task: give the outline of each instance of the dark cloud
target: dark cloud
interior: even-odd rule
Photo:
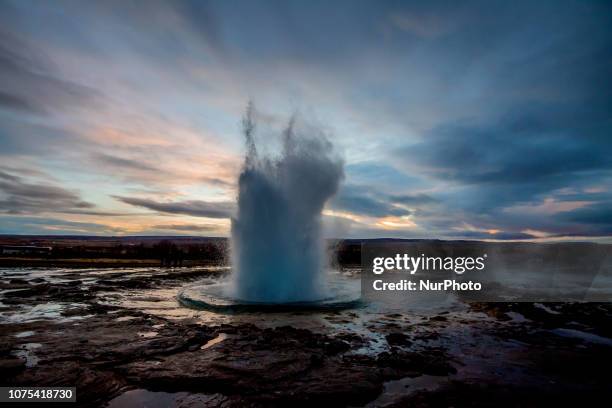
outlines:
[[[601,118],[602,103],[612,106],[612,102],[593,99],[585,104],[591,111],[585,110],[581,104],[553,103],[523,106],[518,102],[511,112],[501,113],[496,117],[476,118],[442,124],[423,134],[422,141],[407,146],[394,153],[397,161],[413,171],[446,186],[435,197],[440,200],[439,210],[455,218],[455,227],[464,221],[481,229],[487,222],[489,228],[502,227],[519,232],[526,229],[536,229],[554,234],[564,230],[570,234],[578,230],[591,234],[597,232],[609,234],[604,228],[588,225],[589,217],[605,216],[603,212],[576,210],[562,217],[555,216],[553,212],[533,217],[528,213],[509,216],[504,210],[519,205],[538,205],[551,198],[556,202],[585,200],[597,202],[605,199],[605,194],[562,194],[562,190],[579,191],[590,185],[606,185],[612,173],[612,146],[607,135],[612,130],[608,119]]]
[[[0,215],[0,233],[5,234],[85,234],[91,235],[96,234],[115,234],[123,231],[120,229],[98,223],[79,222],[63,220],[54,218],[24,216]]]
[[[394,203],[409,206],[421,206],[430,204],[434,204],[438,201],[432,197],[426,194],[409,194],[393,195],[389,196],[389,200]]]
[[[47,212],[63,213],[78,212],[91,212],[95,205],[81,199],[77,193],[55,185],[29,182],[18,176],[0,170],[0,212],[14,214],[33,214]]]
[[[142,158],[145,157],[158,156],[159,152],[155,152],[155,154],[147,154],[151,151],[146,151],[137,153],[141,158],[124,157],[112,154],[101,152],[94,153],[90,156],[95,164],[109,174],[113,174],[131,182],[148,185],[159,183],[173,184],[177,180],[182,180],[184,175],[176,172],[171,169],[163,168],[163,162],[155,160],[153,165]],[[234,185],[234,183],[220,178],[205,175],[197,176],[188,175],[200,183],[218,187],[229,187]],[[158,162],[161,166],[157,166]]]
[[[50,59],[40,50],[33,45],[22,40],[15,34],[3,28],[0,32],[0,88],[2,92],[0,96],[0,107],[23,111],[38,114],[44,112],[69,108],[80,108],[84,103],[91,102],[100,97],[99,92],[91,88],[61,78]]]
[[[218,226],[209,225],[189,224],[162,224],[158,225],[154,225],[149,228],[153,230],[169,231],[192,232],[209,232],[218,229]]]
[[[356,214],[375,217],[394,216],[405,216],[410,214],[409,210],[394,205],[385,194],[378,194],[375,190],[366,188],[361,186],[349,185],[344,185],[337,195],[331,200],[330,207],[337,210],[347,211]]]
[[[287,59],[311,61],[326,58],[331,63],[352,52],[356,51],[365,40],[369,43],[375,39],[383,39],[383,33],[376,21],[384,15],[386,7],[368,7],[366,3],[355,4],[351,2],[330,7],[319,5],[307,5],[301,2],[274,1],[241,3],[239,7],[234,2],[218,2],[184,1],[176,8],[189,26],[194,28],[206,42],[210,42],[233,58],[249,59],[276,58],[282,56]],[[351,12],[346,12],[350,6]]]
[[[401,191],[408,188],[413,189],[422,188],[428,186],[418,177],[413,174],[409,174],[388,163],[383,163],[370,161],[348,164],[345,168],[346,173],[350,175],[351,181],[354,184],[376,186],[378,190],[387,191]]]
[[[17,183],[20,181],[20,177],[6,172],[1,170],[0,171],[0,179],[2,179],[10,182]]]
[[[67,129],[56,126],[51,122],[47,122],[41,123],[40,121],[32,120],[19,116],[6,116],[1,114],[3,120],[0,120],[0,144],[2,147],[0,151],[0,157],[15,155],[24,155],[53,157],[53,155],[59,156],[79,150],[86,144],[78,135]]]
[[[573,235],[582,235],[586,236],[593,235],[612,235],[612,199],[607,199],[570,211],[557,214],[555,218],[562,222],[568,222],[573,224]]]
[[[459,238],[477,239],[500,240],[519,240],[532,239],[537,237],[530,234],[518,232],[498,232],[494,234],[485,232],[477,231],[454,231],[446,234],[448,237]]]
[[[106,112],[93,109],[104,91],[115,92],[113,109],[151,113],[187,124],[209,122],[215,134],[229,134],[236,120],[224,108],[236,104],[235,93],[249,92],[283,109],[292,100],[306,108],[319,105],[348,151],[346,171],[348,186],[328,205],[332,208],[375,217],[408,215],[426,232],[441,236],[475,236],[469,226],[477,230],[498,229],[509,236],[529,238],[521,231],[534,229],[552,234],[583,235],[610,234],[609,193],[584,194],[588,186],[609,186],[612,175],[611,121],[612,103],[612,2],[517,1],[510,3],[479,1],[400,2],[340,1],[328,4],[297,1],[219,2],[187,1],[175,2],[108,2],[96,4],[73,2],[33,7],[27,1],[0,4],[0,156],[33,155],[56,160],[78,155],[93,159],[93,171],[108,167],[121,181],[150,185],[160,178],[173,181],[185,174],[160,173],[151,151],[139,146],[100,152],[102,147],[81,136],[107,119]],[[73,193],[49,183],[35,183],[12,174],[1,176],[3,209],[34,211],[45,201],[30,187],[43,185],[38,194],[51,197],[45,207],[83,213],[97,213]],[[229,216],[234,204],[202,201],[162,202],[119,196],[126,203],[160,212],[222,218]],[[591,204],[571,211],[530,211],[551,198],[554,202],[587,201]],[[212,173],[197,180],[225,188],[229,184]],[[123,91],[142,97],[129,107]],[[199,107],[190,91],[209,96]],[[86,115],[65,118],[59,114],[78,112],[88,108]],[[86,78],[99,78],[99,82],[77,83]],[[84,61],[82,73],[73,62]],[[559,193],[566,188],[578,193]],[[121,184],[114,191],[126,191]]]
[[[229,218],[233,214],[235,207],[235,202],[211,202],[195,200],[175,202],[159,202],[154,200],[129,197],[113,196],[118,200],[127,204],[145,208],[163,213],[188,215],[196,217],[217,218]]]
[[[23,97],[3,92],[0,91],[0,106],[8,109],[13,110],[25,112],[29,112],[42,113],[39,106],[37,106]]]
[[[209,184],[213,186],[224,187],[232,187],[236,184],[235,183],[234,181],[229,181],[225,180],[215,177],[202,176],[200,179],[202,183]]]
[[[440,204],[428,212],[415,211],[415,219],[421,225],[452,236],[465,223],[480,229],[500,229],[520,238],[523,230],[531,229],[555,234],[606,233],[606,194],[565,194],[562,190],[581,191],[589,185],[607,185],[612,173],[612,154],[610,114],[612,107],[612,64],[607,56],[612,46],[611,11],[609,4],[566,3],[558,7],[548,2],[518,2],[511,7],[478,3],[465,3],[462,22],[469,22],[471,27],[460,27],[452,35],[424,45],[423,63],[430,66],[445,93],[423,95],[421,106],[433,107],[441,119],[421,132],[418,142],[408,143],[393,152],[397,166],[441,186],[435,196]],[[591,201],[593,205],[557,214],[556,210],[533,212],[528,208],[540,206],[546,199],[558,204],[567,201]],[[432,55],[436,55],[438,64],[432,64]],[[517,205],[525,208],[512,211]],[[479,234],[462,231],[458,234]],[[553,27],[573,27],[560,30]]]
[[[182,1],[178,2],[173,2],[169,5],[180,15],[185,19],[196,32],[200,34],[201,38],[214,49],[221,52],[225,47],[220,31],[219,22],[219,16],[215,14],[214,8],[212,7],[210,2],[204,1]],[[150,22],[144,22],[147,24]]]
[[[61,125],[58,119],[60,114],[80,111],[96,105],[103,100],[101,93],[93,88],[75,83],[64,78],[50,58],[46,55],[44,48],[27,38],[9,30],[7,23],[0,31],[0,116],[0,142],[2,149],[0,155],[19,154],[59,154],[69,145],[73,149],[82,143],[74,133]]]
[[[92,158],[103,165],[115,167],[124,169],[132,170],[149,171],[154,172],[159,170],[158,168],[134,159],[129,159],[117,156],[107,154],[103,153],[95,153]]]
[[[411,157],[412,162],[422,166],[424,171],[437,178],[468,184],[505,184],[538,182],[544,190],[554,188],[567,183],[566,177],[571,174],[593,170],[612,169],[612,148],[605,140],[560,130],[537,127],[516,128],[513,123],[502,122],[492,125],[480,125],[448,124],[435,129],[425,136],[424,141],[406,148],[399,153]]]

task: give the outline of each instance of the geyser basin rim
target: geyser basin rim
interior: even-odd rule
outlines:
[[[334,310],[354,308],[362,305],[359,280],[345,278],[335,276],[328,281],[329,296],[316,301],[284,302],[263,302],[247,301],[230,297],[226,294],[229,283],[225,281],[212,284],[195,284],[182,289],[177,296],[177,300],[185,307],[200,310],[207,310],[221,312],[274,311],[278,312],[292,310]]]

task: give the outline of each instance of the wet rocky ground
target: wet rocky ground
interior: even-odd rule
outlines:
[[[467,304],[456,301],[433,307],[416,305],[409,313],[369,304],[354,310],[319,312],[220,314],[183,308],[174,298],[181,287],[203,279],[218,280],[225,268],[173,268],[169,269],[145,268],[105,269],[0,269],[0,385],[76,386],[78,406],[102,406],[195,407],[208,406],[308,406],[455,407],[608,405],[611,394],[612,340],[612,307],[608,304],[515,303]]]

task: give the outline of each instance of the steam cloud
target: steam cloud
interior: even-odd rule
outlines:
[[[343,177],[343,162],[333,151],[333,146],[323,135],[316,131],[308,135],[296,132],[294,119],[290,120],[282,136],[282,152],[279,158],[260,157],[254,139],[255,127],[253,107],[250,103],[242,122],[247,150],[243,169],[239,178],[238,212],[232,223],[232,252],[234,268],[232,289],[235,297],[246,301],[274,303],[316,301],[326,297],[323,281],[324,259],[324,245],[321,233],[321,213],[326,201],[335,194]]]

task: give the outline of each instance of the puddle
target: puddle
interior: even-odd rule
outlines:
[[[444,383],[449,381],[447,377],[441,376],[422,375],[417,377],[407,377],[397,380],[389,381],[384,384],[384,389],[380,396],[375,400],[364,406],[368,408],[384,406],[390,404],[396,403],[413,393],[419,391],[432,391],[438,388]]]
[[[608,346],[612,346],[612,339],[604,337],[594,334],[577,330],[571,329],[561,328],[551,330],[551,332],[562,337],[578,339],[586,342],[596,344]]]
[[[545,311],[550,314],[558,315],[562,314],[560,312],[556,311],[545,305],[541,303],[534,303],[534,305],[533,306],[540,309]]]
[[[148,331],[150,332],[139,332],[136,334],[140,337],[146,338],[150,338],[154,337],[158,335],[158,332],[152,331]]]
[[[185,392],[172,393],[160,392],[154,392],[143,389],[137,389],[128,391],[110,401],[105,407],[110,408],[137,407],[156,408],[163,408],[183,406],[221,406],[225,397],[219,394],[208,395],[206,394],[193,394]]]
[[[510,318],[511,318],[511,321],[517,323],[522,323],[531,321],[521,314],[513,311],[510,311],[505,314]]]
[[[116,318],[115,321],[121,322],[133,320],[139,318],[135,316],[121,316],[123,317]]]
[[[39,358],[34,354],[34,350],[35,350],[43,346],[39,343],[25,343],[20,346],[20,349],[12,353],[16,356],[22,358],[26,360],[25,366],[29,368],[34,367],[38,364]]]
[[[49,302],[34,306],[22,305],[9,312],[4,312],[0,313],[0,324],[5,323],[27,323],[42,320],[56,320],[60,322],[67,322],[75,320],[80,320],[86,317],[78,315],[70,316],[64,316],[63,313],[68,312],[82,308],[87,306],[85,304],[75,303],[64,303]]]
[[[229,337],[228,334],[224,333],[220,333],[219,335],[202,346],[201,349],[207,349],[223,341]]]

